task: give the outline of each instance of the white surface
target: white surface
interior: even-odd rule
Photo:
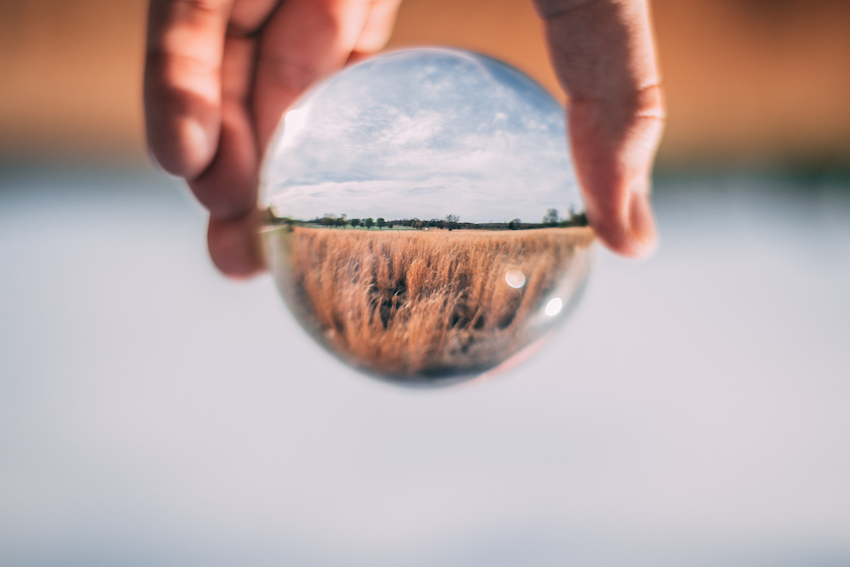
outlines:
[[[127,565],[531,566],[544,565],[848,565],[850,552],[850,192],[782,190],[766,182],[705,183],[662,191],[657,201],[664,244],[650,262],[629,263],[601,253],[584,301],[569,324],[536,359],[492,382],[436,391],[403,390],[359,376],[323,354],[291,321],[267,276],[245,285],[226,282],[207,263],[202,212],[169,181],[158,176],[57,172],[0,176],[0,565]]]

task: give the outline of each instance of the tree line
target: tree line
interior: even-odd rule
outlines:
[[[388,220],[382,217],[374,218],[350,218],[345,214],[338,215],[331,213],[305,221],[294,219],[290,217],[277,217],[268,209],[268,219],[271,224],[304,225],[317,225],[332,228],[360,228],[371,229],[375,227],[380,230],[386,228],[391,229],[400,227],[415,229],[442,229],[453,230],[457,229],[472,230],[525,230],[537,228],[570,227],[578,227],[589,226],[585,212],[577,212],[571,207],[566,218],[559,218],[557,209],[549,208],[540,223],[526,223],[517,218],[504,222],[477,223],[461,222],[458,215],[450,214],[441,219],[433,218],[429,220],[421,220],[417,218],[411,218]]]

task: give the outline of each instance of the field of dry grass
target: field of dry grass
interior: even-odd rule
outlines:
[[[558,228],[522,231],[372,231],[295,227],[267,231],[266,242],[276,279],[284,297],[301,322],[334,352],[357,367],[387,376],[410,379],[479,372],[495,366],[537,338],[529,322],[540,313],[544,302],[570,269],[587,270],[587,251],[594,238],[590,228]],[[505,274],[518,269],[525,277],[525,284],[516,289],[507,283]]]

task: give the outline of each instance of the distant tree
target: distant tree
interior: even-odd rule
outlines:
[[[557,209],[553,208],[548,208],[546,214],[543,218],[543,224],[554,225],[558,223],[558,214]]]
[[[508,228],[511,230],[515,230],[519,228],[521,223],[520,219],[519,218],[515,218],[508,222]]]
[[[354,228],[360,226],[361,222],[362,221],[358,218],[353,218],[348,221],[349,224]]]
[[[371,217],[366,219],[365,219],[364,223],[363,223],[367,229],[369,229],[374,225],[374,221]]]
[[[385,219],[383,217],[379,217],[378,219],[377,217],[376,223],[379,229],[382,229],[387,224]]]
[[[340,227],[344,227],[346,224],[347,216],[346,214],[342,214],[339,218],[336,219],[336,226]]]
[[[558,226],[565,227],[580,227],[589,226],[585,212],[580,212],[576,213],[574,207],[571,206],[568,213],[568,217],[561,220],[558,224]]]
[[[412,222],[412,226],[417,229],[422,229],[423,227],[423,221],[422,221],[418,219],[413,219]]]

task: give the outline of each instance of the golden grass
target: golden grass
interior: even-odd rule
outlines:
[[[297,227],[267,231],[266,239],[276,279],[287,302],[304,325],[337,354],[354,365],[389,377],[412,378],[478,372],[494,366],[538,338],[529,321],[541,311],[543,301],[564,277],[574,259],[586,251],[594,239],[590,228],[559,228],[519,231],[438,231],[349,230]],[[517,290],[507,284],[505,275],[513,269],[525,274],[526,284]],[[575,268],[586,270],[585,261]]]

